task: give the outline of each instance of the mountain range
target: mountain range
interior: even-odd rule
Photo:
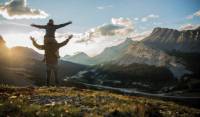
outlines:
[[[199,53],[200,51],[200,27],[196,29],[192,30],[186,30],[180,31],[173,29],[164,28],[156,27],[149,36],[143,39],[143,40],[139,42],[142,43],[146,46],[148,46],[157,50],[162,50],[167,52],[171,51],[175,51],[191,53]],[[135,43],[131,38],[127,38],[124,42],[116,46],[109,47],[107,48],[101,53],[100,54],[93,57],[89,57],[88,55],[83,52],[81,52],[73,56],[66,55],[63,59],[64,60],[72,62],[77,63],[88,65],[94,65],[103,63],[107,62],[120,58],[124,54],[128,47],[134,43]],[[139,45],[138,45],[136,46],[141,46]]]
[[[151,65],[158,66],[163,66],[167,68],[173,73],[174,77],[179,78],[180,78],[186,74],[192,74],[192,71],[188,70],[181,62],[179,58],[178,60],[175,56],[170,55],[166,50],[165,48],[169,47],[171,51],[176,49],[173,49],[172,45],[176,47],[180,49],[175,51],[185,52],[186,49],[188,53],[189,52],[198,52],[200,46],[198,46],[199,38],[199,29],[192,30],[180,31],[172,29],[162,28],[155,28],[151,34],[140,42],[136,42],[129,38],[119,45],[107,48],[101,53],[98,55],[94,57],[90,57],[84,53],[82,52],[74,56],[66,56],[63,58],[64,60],[76,63],[88,65],[98,65],[103,64],[112,63],[116,65],[123,65],[127,66],[132,64],[134,63]],[[194,34],[189,38],[187,38],[189,33]],[[164,45],[159,47],[156,45],[162,45],[163,44]],[[195,39],[191,38],[195,36]],[[190,47],[191,45],[193,48]]]
[[[192,30],[180,31],[172,29],[160,28],[155,28],[151,34],[143,40],[138,42],[134,41],[130,38],[125,39],[125,41],[118,45],[107,48],[101,53],[98,55],[93,57],[89,57],[86,53],[81,52],[76,55],[72,56],[65,55],[60,62],[59,76],[60,80],[80,82],[80,81],[86,83],[104,85],[115,87],[126,88],[138,88],[144,90],[149,90],[153,91],[157,90],[161,90],[162,88],[171,86],[177,83],[177,79],[181,79],[196,78],[198,79],[199,75],[199,67],[198,60],[200,59],[199,50],[199,29]],[[39,54],[32,49],[24,47],[15,47],[8,49],[5,45],[5,41],[1,39],[0,42],[0,54],[3,56],[0,56],[0,62],[3,66],[0,66],[0,73],[2,77],[0,81],[2,83],[8,84],[23,85],[43,85],[45,81],[45,64],[41,60],[43,59],[43,55]],[[159,44],[164,46],[158,46]],[[168,47],[171,49],[166,49]],[[62,82],[64,84],[66,83]]]
[[[162,28],[158,28],[160,27],[156,28],[155,28],[149,36],[142,40],[145,44],[151,46],[151,47],[155,47],[166,51],[177,51],[191,53],[191,52],[195,52],[199,53],[200,51],[200,27],[197,28],[193,30],[187,30],[179,31],[174,29]]]
[[[127,49],[128,46],[134,43],[131,38],[127,38],[124,42],[116,46],[113,46],[105,49],[102,53],[98,55],[93,57],[89,57],[88,55],[83,52],[81,52],[73,56],[71,56],[67,55],[62,58],[63,60],[68,61],[75,63],[77,63],[87,65],[94,65],[104,63],[115,60],[116,59],[120,57],[124,54]]]
[[[175,78],[180,78],[185,74],[191,74],[192,72],[186,69],[185,66],[179,63],[174,56],[170,56],[170,55],[161,50],[156,49],[149,47],[142,43],[136,43],[138,44],[133,44],[130,46],[128,48],[124,55],[120,58],[112,62],[112,64],[114,64],[122,66],[128,66],[134,63],[144,64],[149,65],[157,66],[158,67],[163,67],[161,66],[168,68],[173,74]]]
[[[199,48],[199,29],[192,30],[180,31],[172,29],[162,28],[155,28],[151,34],[143,40],[138,42],[132,41],[132,39],[127,39],[122,43],[116,46],[111,47],[107,48],[100,54],[94,57],[89,57],[83,53],[73,56],[69,57],[71,62],[77,63],[81,62],[81,64],[92,65],[90,68],[86,69],[71,77],[66,77],[66,81],[85,82],[85,83],[94,84],[105,85],[124,88],[139,88],[143,90],[156,90],[161,89],[166,86],[174,85],[173,83],[177,82],[176,79],[193,78],[192,74],[199,74],[197,72],[199,69],[199,64],[196,63],[195,67],[189,65],[195,65],[192,63],[197,62],[192,55],[198,56]],[[91,62],[90,64],[81,60],[87,60]],[[78,55],[84,55],[85,58],[83,59]],[[160,44],[164,46],[157,47],[157,44]],[[191,33],[191,37],[188,38],[188,34]],[[197,75],[194,77],[196,78],[199,76]],[[72,58],[74,57],[80,57],[78,58]],[[73,61],[75,60],[80,60],[80,61]],[[165,48],[169,47],[169,49]],[[190,61],[195,60],[192,62]]]
[[[93,65],[93,62],[92,62],[90,57],[85,53],[83,52],[81,52],[73,56],[67,55],[66,55],[61,59],[63,60],[71,62],[76,63],[87,65]]]

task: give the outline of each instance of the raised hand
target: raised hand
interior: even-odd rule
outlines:
[[[35,38],[31,36],[30,35],[30,39],[33,41],[35,41]]]
[[[70,40],[73,36],[74,35],[69,35],[68,39]]]

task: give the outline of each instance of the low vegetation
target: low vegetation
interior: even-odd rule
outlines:
[[[100,117],[104,116],[107,117],[180,117],[195,117],[200,116],[200,110],[179,105],[172,102],[168,102],[164,101],[147,98],[142,97],[128,96],[117,94],[106,91],[99,91],[87,89],[83,89],[71,87],[48,87],[50,88],[44,87],[26,87],[22,88],[9,86],[0,86],[0,116],[3,117],[54,117],[52,116],[59,117]]]

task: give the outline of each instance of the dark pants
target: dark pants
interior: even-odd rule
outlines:
[[[47,77],[46,75],[47,79],[46,85],[49,86],[51,75],[53,73],[55,80],[56,85],[59,85],[58,74],[58,65],[57,64],[53,65],[55,64],[48,64],[46,65],[47,67],[46,71],[47,69]]]

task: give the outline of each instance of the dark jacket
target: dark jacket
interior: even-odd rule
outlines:
[[[65,45],[69,42],[69,39],[66,40],[60,43],[49,43],[44,45],[40,45],[35,42],[37,41],[33,41],[33,45],[37,48],[41,50],[45,50],[45,58],[46,64],[58,64],[58,58],[55,53],[60,49],[58,48],[60,48]]]
[[[71,24],[71,22],[67,22],[67,23],[56,25],[48,25],[50,24],[44,25],[34,25],[34,24],[31,26],[38,28],[47,30],[46,31],[45,37],[55,37],[55,33],[56,29],[58,29],[70,24]]]

